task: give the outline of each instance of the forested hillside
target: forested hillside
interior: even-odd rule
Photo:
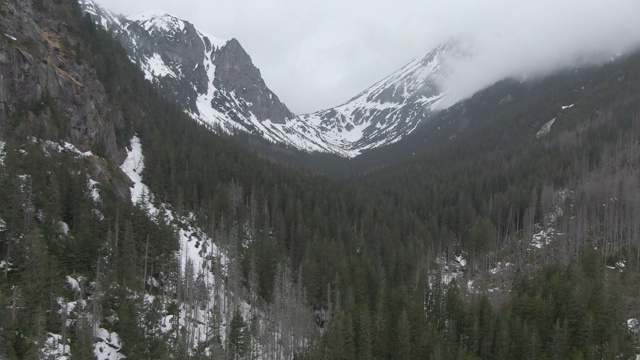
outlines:
[[[640,62],[636,54],[596,67],[517,84],[507,79],[457,105],[417,131],[410,141],[397,145],[376,163],[357,163],[363,174],[336,180],[254,154],[232,138],[215,135],[189,118],[177,105],[160,98],[119,44],[70,1],[0,1],[1,58],[0,72],[4,77],[0,137],[0,358],[197,359],[211,358],[406,359],[560,359],[633,358],[639,329],[631,319],[639,317],[640,173]],[[21,102],[5,94],[26,94]]]

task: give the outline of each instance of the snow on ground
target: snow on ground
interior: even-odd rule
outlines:
[[[91,0],[81,0],[80,3],[82,6],[84,11],[95,17],[100,20],[100,25],[108,31],[112,31],[116,28],[121,28],[122,25],[117,15],[110,11],[106,9],[102,8]]]
[[[93,352],[97,360],[118,360],[126,358],[120,352],[122,345],[117,334],[97,326],[93,329],[95,342],[93,345]],[[87,300],[81,300],[69,301],[63,297],[57,298],[58,310],[59,315],[66,318],[66,324],[67,328],[73,328],[76,324],[80,316],[85,317],[85,320],[90,320],[91,316],[86,314],[87,304]],[[52,359],[71,359],[73,354],[67,339],[63,349],[62,336],[57,334],[49,334],[46,342],[40,352],[41,358]],[[76,280],[70,276],[66,276],[66,283],[76,292],[80,292],[82,283],[85,279],[81,277]]]
[[[0,141],[0,166],[4,166],[4,162],[6,155],[6,153],[5,148],[6,144],[4,141]]]
[[[205,38],[209,40],[209,41],[214,47],[219,48],[223,47],[228,41],[211,35],[205,32],[198,30],[197,29],[198,34],[201,38]]]
[[[440,267],[440,271],[441,279],[442,283],[446,284],[450,284],[454,280],[461,278],[466,270],[466,266],[467,262],[464,258],[462,254],[456,256],[451,260],[447,260],[447,256],[444,254],[437,257],[436,262]]]
[[[536,134],[537,137],[539,138],[549,133],[553,124],[555,123],[556,119],[557,118],[553,118],[542,126],[538,132]]]
[[[0,271],[11,271],[15,269],[13,267],[12,269],[13,263],[11,262],[7,262],[4,260],[0,260]]]
[[[498,262],[495,268],[493,268],[489,270],[490,274],[495,275],[510,267],[513,267],[513,264],[507,262],[503,264],[502,262]]]
[[[14,41],[17,41],[17,38],[8,34],[5,33],[4,35],[8,38]]]
[[[92,156],[91,151],[82,152],[74,145],[64,141],[55,142],[53,141],[44,141],[44,145],[50,148],[59,152],[64,152],[66,151],[84,157]]]
[[[60,232],[65,235],[68,235],[69,231],[69,225],[62,221],[59,221],[58,224]]]
[[[98,186],[96,186],[100,183],[89,178],[88,181],[88,189],[90,190],[92,198],[95,202],[99,202],[100,200],[100,196]]]
[[[142,153],[142,146],[138,137],[134,136],[131,141],[131,150],[127,152],[127,156],[121,167],[122,171],[130,178],[134,185],[131,191],[131,199],[133,203],[143,204],[149,214],[150,218],[155,218],[158,213],[162,214],[165,220],[172,222],[179,235],[180,243],[180,258],[182,261],[182,270],[184,271],[187,259],[193,264],[196,271],[203,268],[204,257],[211,254],[220,258],[224,265],[227,261],[226,256],[218,248],[203,230],[194,226],[190,225],[195,219],[193,214],[183,218],[178,218],[170,208],[164,204],[157,206],[153,203],[154,196],[151,192],[147,185],[143,184],[141,174],[144,169],[144,157]],[[202,254],[203,243],[207,242],[207,250],[210,254]]]
[[[135,203],[139,202],[144,193],[149,193],[148,187],[142,183],[142,178],[141,174],[144,168],[144,161],[142,153],[142,148],[139,137],[135,136],[131,140],[131,150],[127,152],[127,156],[124,162],[121,166],[121,170],[130,178],[134,185],[130,192],[131,192],[131,200]]]
[[[177,78],[177,76],[165,63],[159,54],[154,53],[152,56],[146,59],[141,62],[142,69],[145,75],[145,79],[149,80],[151,83],[156,78],[168,76],[175,78]]]
[[[162,10],[150,10],[152,11],[147,11],[134,15],[128,17],[128,20],[140,23],[141,25],[147,32],[158,31],[158,30],[167,32],[172,30],[179,31],[183,31],[185,27],[185,22],[177,18]]]
[[[65,344],[63,345],[62,336],[58,334],[48,333],[47,338],[44,345],[40,350],[40,357],[44,359],[69,360],[71,359],[71,349],[69,344],[69,340],[67,339]]]
[[[42,148],[46,156],[49,158],[50,154],[47,150],[52,150],[60,153],[67,152],[83,157],[89,157],[94,155],[91,151],[81,152],[76,146],[70,143],[63,141],[58,141],[42,140],[35,137],[29,137],[30,142],[34,144],[42,144]],[[24,154],[27,152],[21,149],[19,151]]]
[[[530,250],[536,249],[540,249],[546,245],[550,244],[556,234],[555,229],[551,227],[540,230],[538,233],[534,234],[532,239],[528,248]]]
[[[4,232],[2,231],[6,230],[6,222],[2,219],[0,217],[0,232]]]
[[[468,280],[467,285],[468,290],[471,292],[475,292],[474,286],[474,282],[476,281],[473,280]]]
[[[143,205],[151,219],[156,219],[159,213],[164,219],[173,226],[179,238],[180,248],[178,256],[180,260],[183,276],[191,263],[194,272],[193,276],[201,276],[205,284],[210,290],[211,303],[219,304],[221,312],[224,305],[220,303],[220,299],[230,297],[229,292],[225,290],[225,284],[214,277],[211,259],[215,259],[222,266],[222,275],[224,276],[229,261],[227,256],[202,229],[192,225],[195,221],[195,216],[191,214],[181,217],[174,213],[169,205],[163,204],[155,205],[153,201],[155,197],[148,187],[143,183],[141,174],[144,167],[144,158],[140,139],[135,135],[131,141],[131,149],[127,153],[127,157],[121,167],[123,171],[132,181],[131,198],[132,202]],[[197,324],[192,333],[196,342],[204,341],[208,332],[207,325],[207,318],[211,309],[191,308],[186,304],[180,304],[179,326],[186,326],[188,321],[192,324]],[[162,319],[160,325],[163,332],[171,331],[174,327],[175,319],[173,315],[165,315]],[[245,320],[250,320],[251,308],[245,301],[236,299],[235,304],[240,309]],[[226,325],[223,321],[220,331],[223,341],[226,334]],[[148,295],[144,298],[149,304],[153,302],[153,297]],[[235,308],[227,309],[232,312]],[[217,288],[217,292],[213,290]]]
[[[528,247],[528,250],[540,249],[552,242],[557,236],[562,234],[557,232],[555,228],[557,222],[564,213],[562,206],[563,203],[570,194],[570,192],[566,190],[560,190],[555,192],[554,199],[554,204],[549,213],[545,215],[545,220],[548,227],[544,228],[539,224],[535,224],[537,231],[532,237]]]
[[[563,109],[561,110],[563,110],[571,108],[576,104],[572,104],[570,105],[560,107]]]
[[[81,290],[79,281],[70,276],[66,276],[66,281],[75,292],[80,292]]]
[[[122,346],[119,339],[118,335],[114,332],[110,332],[103,328],[98,328],[96,332],[95,336],[97,340],[93,347],[93,352],[97,360],[116,360],[123,359],[126,357],[119,352]]]
[[[623,260],[619,261],[617,261],[614,266],[609,265],[605,266],[609,269],[614,270],[618,270],[619,272],[623,272],[627,265],[625,261]]]

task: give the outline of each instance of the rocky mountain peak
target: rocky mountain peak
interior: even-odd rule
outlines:
[[[250,57],[236,39],[231,39],[218,53],[214,62],[216,66],[214,85],[217,88],[223,88],[232,93],[237,97],[246,100],[249,109],[256,117],[261,122],[269,119],[272,123],[283,124],[288,120],[295,117],[270,89],[269,90],[262,78],[260,71],[253,63]]]
[[[128,53],[130,58],[140,66],[149,81],[155,84],[163,95],[176,101],[196,120],[226,132],[244,131],[261,135],[274,142],[290,142],[284,135],[265,127],[262,123],[281,124],[296,118],[266,85],[259,70],[237,39],[223,40],[200,31],[191,23],[160,10],[148,11],[125,18],[117,18],[108,11],[101,8],[90,0],[83,0],[85,11],[94,16],[94,20],[116,34]]]
[[[468,37],[460,36],[446,40],[423,57],[414,60],[362,92],[342,105],[302,116],[307,123],[322,129],[338,152],[346,156],[356,156],[365,150],[393,143],[410,133],[422,122],[429,119],[439,108],[441,101],[446,94],[440,86],[450,73],[448,62],[470,56],[469,46],[471,42]]]
[[[153,11],[148,11],[128,17],[129,21],[137,23],[143,26],[148,32],[159,32],[164,35],[168,32],[183,30],[188,23],[162,10],[151,10]]]

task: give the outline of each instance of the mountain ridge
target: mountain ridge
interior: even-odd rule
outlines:
[[[165,97],[176,99],[194,119],[216,130],[231,134],[240,131],[260,136],[270,142],[292,147],[307,152],[333,153],[350,159],[366,150],[395,142],[413,131],[419,123],[426,120],[439,109],[438,105],[444,94],[439,85],[447,75],[445,63],[450,58],[459,58],[466,54],[461,41],[450,39],[422,58],[416,59],[341,105],[309,114],[294,115],[268,87],[248,54],[236,39],[222,40],[206,34],[195,28],[193,24],[160,10],[149,11],[126,17],[116,15],[89,0],[82,0],[81,4],[97,23],[115,34],[129,54],[130,58],[142,68],[148,80],[155,84]]]

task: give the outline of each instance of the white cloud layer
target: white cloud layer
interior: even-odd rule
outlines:
[[[613,54],[626,52],[640,44],[640,0],[377,0],[324,0],[320,1],[276,0],[261,1],[249,0],[97,0],[105,7],[126,15],[153,9],[162,9],[191,22],[206,32],[222,38],[237,38],[250,55],[271,89],[296,113],[309,112],[341,104],[364,89],[415,58],[422,56],[442,41],[458,33],[471,34],[477,41],[478,56],[474,62],[456,65],[456,74],[448,86],[454,98],[462,98],[506,76],[533,76],[581,62],[590,62],[610,58]]]

